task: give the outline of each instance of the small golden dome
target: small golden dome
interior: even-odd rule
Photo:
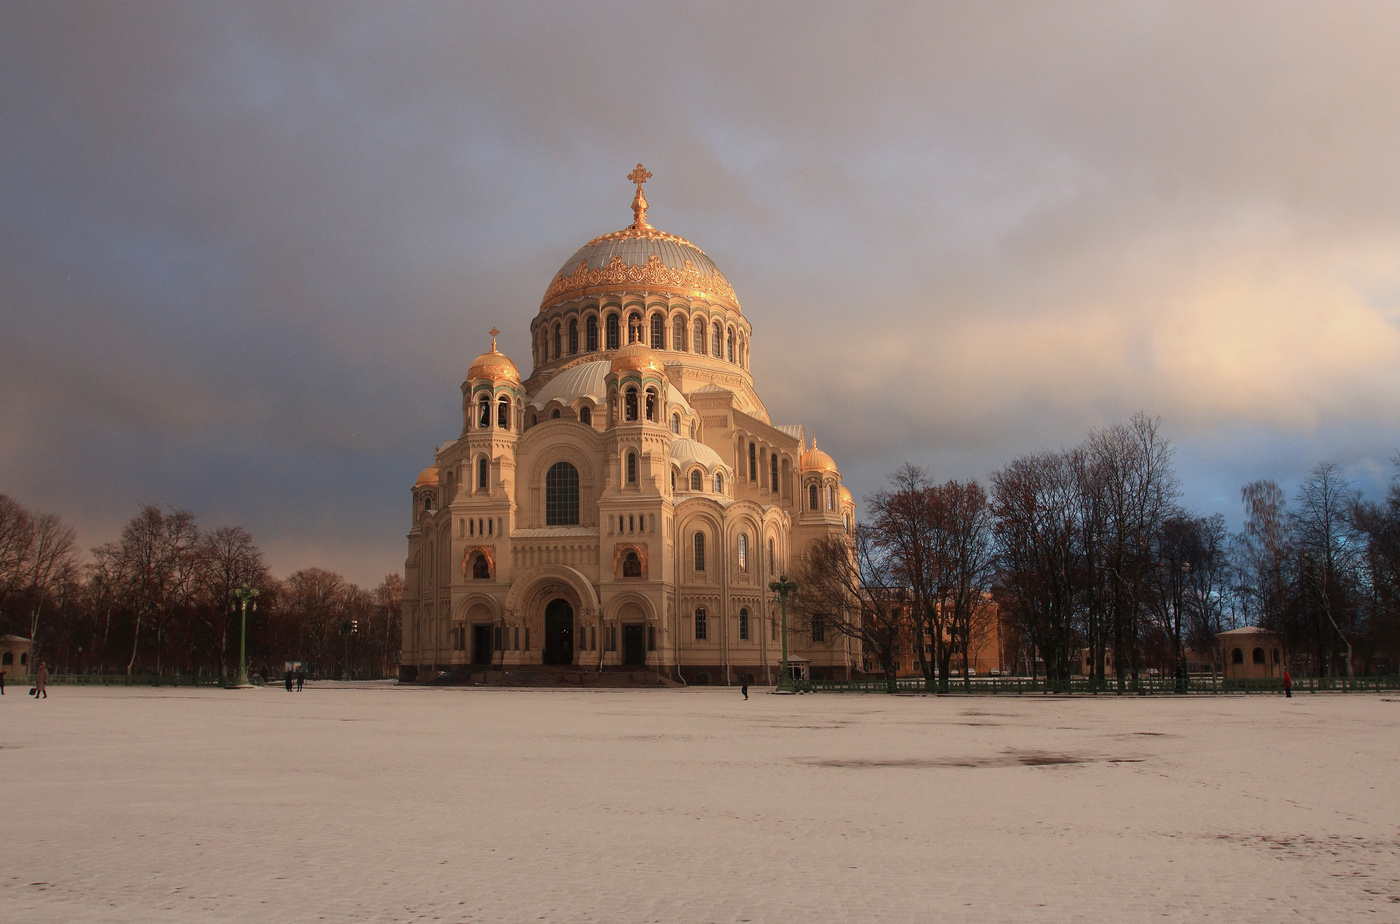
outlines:
[[[438,485],[440,479],[438,467],[435,464],[424,469],[419,475],[414,487],[430,487]]]
[[[843,485],[838,487],[838,492],[841,502],[844,504],[854,504],[853,494]]]
[[[615,374],[628,371],[653,371],[659,375],[663,372],[663,364],[660,357],[641,341],[637,339],[618,350],[611,362],[610,373]]]
[[[800,460],[800,471],[817,471],[838,472],[838,468],[830,455],[818,449],[815,435],[813,435],[812,448],[803,453]]]
[[[507,380],[518,384],[521,380],[518,369],[510,359],[496,349],[496,337],[500,332],[494,327],[490,332],[492,339],[491,350],[480,355],[469,367],[467,379]]]

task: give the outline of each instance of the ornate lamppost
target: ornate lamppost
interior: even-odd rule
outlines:
[[[239,601],[241,614],[240,645],[240,653],[239,666],[235,681],[235,687],[241,688],[250,686],[247,670],[246,657],[246,624],[247,614],[250,601],[254,612],[256,612],[256,599],[259,594],[258,590],[244,586],[233,590],[231,596]]]
[[[798,589],[798,583],[789,580],[784,572],[777,581],[771,582],[768,586],[780,602],[782,618],[782,657],[779,681],[775,692],[790,693],[794,692],[792,685],[788,660],[788,640],[786,610],[786,604],[788,597]]]

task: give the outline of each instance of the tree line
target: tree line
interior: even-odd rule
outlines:
[[[31,512],[12,499],[0,494],[0,633],[32,638],[35,659],[45,659],[55,673],[181,674],[228,677],[237,671],[243,614],[233,592],[243,586],[258,592],[247,612],[247,656],[250,673],[280,677],[285,661],[301,661],[312,676],[377,678],[396,675],[401,629],[402,576],[391,573],[374,589],[365,589],[328,570],[307,567],[281,581],[272,575],[250,534],[239,525],[201,529],[191,512],[147,504],[122,529],[118,539],[93,548],[88,562],[80,563],[75,531],[54,514]]]
[[[878,671],[893,680],[899,653],[911,651],[930,685],[946,691],[959,669],[968,683],[969,648],[987,620],[996,619],[1015,672],[1064,679],[1082,670],[1086,652],[1090,677],[1125,690],[1148,671],[1185,679],[1192,655],[1220,663],[1217,633],[1252,624],[1281,634],[1292,671],[1315,675],[1393,673],[1400,662],[1400,456],[1384,501],[1366,501],[1334,462],[1318,463],[1290,499],[1276,482],[1262,479],[1242,486],[1243,530],[1231,534],[1221,514],[1201,515],[1182,508],[1171,443],[1162,436],[1160,419],[1138,414],[1129,422],[1094,431],[1077,447],[1021,455],[991,475],[986,486],[976,481],[933,483],[924,470],[907,464],[867,501],[868,515],[850,535],[815,542],[797,568],[798,611],[815,627],[855,636]]]

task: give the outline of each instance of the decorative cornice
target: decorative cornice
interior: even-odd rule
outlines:
[[[682,268],[673,268],[663,263],[659,255],[652,253],[644,264],[630,265],[616,253],[605,266],[595,270],[589,268],[586,260],[581,260],[568,276],[561,270],[550,285],[541,303],[541,310],[558,301],[600,289],[614,289],[640,286],[652,289],[667,289],[689,295],[725,302],[740,311],[738,299],[732,287],[722,275],[701,273],[690,259],[686,259]],[[630,228],[594,239],[590,244],[629,237],[673,241],[692,246],[685,240],[651,228],[641,229]]]

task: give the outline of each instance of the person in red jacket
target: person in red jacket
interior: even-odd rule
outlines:
[[[1291,698],[1291,692],[1292,678],[1288,671],[1285,669],[1282,675],[1282,680],[1285,693],[1287,698]]]

